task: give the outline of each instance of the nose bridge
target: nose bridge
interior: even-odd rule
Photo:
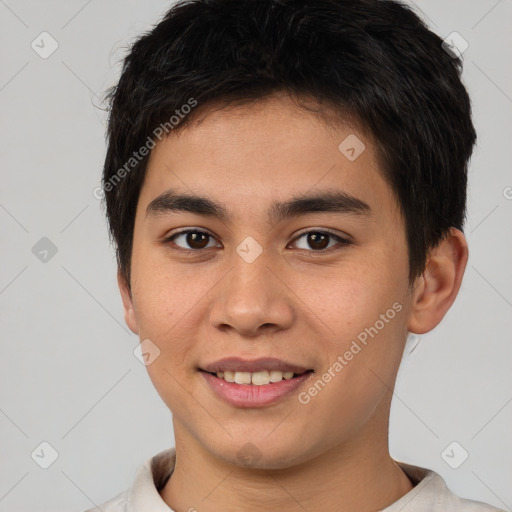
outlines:
[[[272,258],[262,248],[258,249],[253,241],[245,239],[237,248],[232,257],[232,266],[219,288],[211,316],[211,320],[216,327],[224,327],[228,325],[246,335],[255,335],[262,325],[273,326],[277,329],[288,327],[292,319],[292,309],[286,288],[274,275],[272,268]]]

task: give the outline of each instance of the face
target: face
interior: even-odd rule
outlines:
[[[206,453],[239,465],[248,461],[261,468],[285,468],[340,448],[367,446],[386,437],[389,400],[406,339],[410,300],[407,247],[404,222],[392,191],[380,172],[374,143],[355,127],[330,127],[313,114],[302,109],[285,96],[275,96],[250,105],[213,110],[182,131],[163,140],[152,151],[136,212],[131,271],[131,297],[121,282],[127,322],[150,349],[148,371],[156,389],[173,414],[176,439],[190,439]]]

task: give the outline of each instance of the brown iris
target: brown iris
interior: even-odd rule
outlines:
[[[201,249],[207,246],[209,237],[209,235],[205,233],[195,232],[191,232],[186,234],[186,240],[187,244],[194,249]]]
[[[329,238],[330,235],[319,233],[308,233],[307,239],[309,246],[313,249],[323,249],[328,246]]]

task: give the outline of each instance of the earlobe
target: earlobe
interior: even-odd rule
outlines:
[[[138,335],[139,332],[138,323],[136,315],[133,304],[133,301],[130,288],[125,278],[119,270],[117,274],[117,279],[120,292],[123,304],[124,314],[125,321],[131,331]]]
[[[430,250],[427,260],[427,264],[424,273],[417,279],[412,295],[411,313],[409,318],[408,329],[411,333],[422,334],[428,332],[438,325],[453,303],[459,291],[468,258],[468,248],[464,233],[452,227],[445,238],[435,247]]]

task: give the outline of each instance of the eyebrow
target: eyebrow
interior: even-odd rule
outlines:
[[[267,212],[269,219],[276,223],[286,219],[312,213],[329,212],[370,216],[372,211],[369,205],[356,197],[341,191],[327,191],[317,193],[300,195],[283,202],[277,201],[272,204]],[[168,190],[157,197],[148,204],[146,211],[146,217],[175,212],[188,212],[199,215],[216,218],[224,222],[230,222],[231,216],[225,206],[206,197],[197,195],[177,192],[173,190]]]

